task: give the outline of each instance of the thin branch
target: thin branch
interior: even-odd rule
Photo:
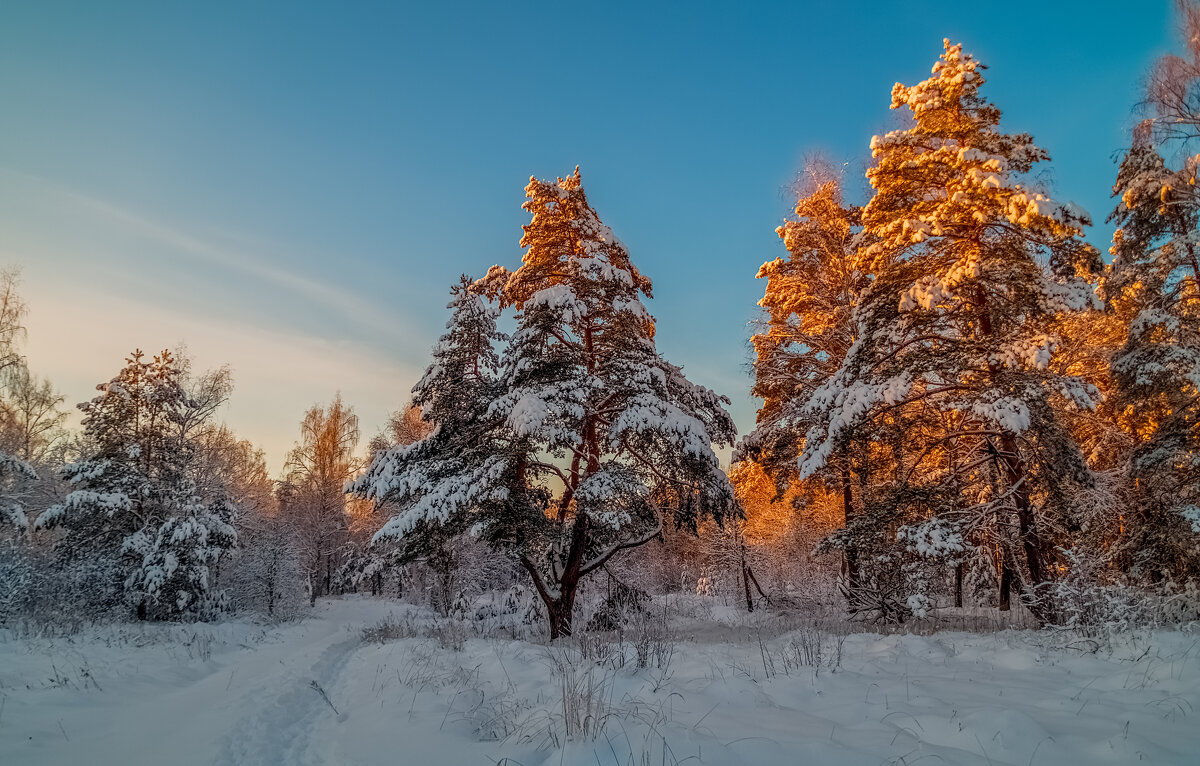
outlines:
[[[623,440],[622,445],[625,450],[642,464],[661,480],[669,484],[680,484],[685,482],[665,476],[657,469],[652,462],[648,460],[635,450]]]
[[[619,551],[640,546],[660,536],[662,532],[662,526],[661,521],[649,532],[642,536],[613,546],[603,553],[581,566],[580,573],[581,577],[602,566],[614,555]]]
[[[555,473],[566,486],[571,486],[567,476],[563,472],[561,469],[554,465],[538,461],[530,462],[530,467],[545,469]]]
[[[553,604],[555,599],[549,592],[544,583],[541,574],[533,563],[526,556],[523,555],[518,558],[522,565],[529,573],[540,596],[547,605]]]

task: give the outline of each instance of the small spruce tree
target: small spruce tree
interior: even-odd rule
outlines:
[[[182,428],[190,406],[174,356],[167,350],[147,361],[139,349],[126,360],[126,365],[113,380],[96,386],[102,394],[78,406],[83,412],[84,457],[64,467],[62,475],[74,489],[62,501],[37,517],[38,528],[62,530],[55,544],[66,564],[108,562],[97,569],[114,573],[120,581],[113,584],[140,618],[164,619],[203,616],[221,605],[221,594],[215,587],[215,564],[236,543],[232,504],[220,496],[207,502],[198,497],[188,471],[193,451],[188,432]]]
[[[451,290],[451,318],[433,351],[433,361],[413,390],[413,404],[431,430],[415,442],[390,446],[377,451],[368,469],[346,487],[353,494],[373,501],[392,516],[374,536],[364,571],[371,574],[385,567],[425,560],[441,583],[449,582],[453,575],[452,540],[467,531],[482,506],[505,502],[505,493],[496,483],[506,468],[493,432],[496,419],[487,412],[495,391],[499,361],[494,345],[507,337],[496,329],[497,311],[471,290],[471,281],[465,274]],[[444,597],[438,605],[445,611],[450,605]]]

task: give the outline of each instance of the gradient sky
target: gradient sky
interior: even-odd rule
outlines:
[[[50,377],[73,404],[117,372],[127,351],[186,344],[200,366],[233,365],[237,389],[223,416],[242,435],[265,447],[277,471],[307,407],[341,393],[357,409],[367,437],[404,401],[445,321],[448,287],[462,271],[479,276],[492,264],[518,265],[523,188],[531,174],[551,178],[581,166],[590,201],[654,282],[659,349],[696,380],[729,395],[742,433],[753,427],[748,338],[763,285],[753,278],[760,263],[784,253],[774,229],[790,208],[788,184],[813,151],[847,163],[850,193],[863,202],[869,138],[896,124],[888,108],[892,83],[924,80],[948,36],[989,64],[984,93],[1002,108],[1007,130],[1030,132],[1054,159],[1045,178],[1057,197],[1082,204],[1098,221],[1090,239],[1106,249],[1114,158],[1127,143],[1140,81],[1152,60],[1174,46],[1169,0],[1004,2],[568,3],[29,2],[5,0],[0,5],[0,263],[20,265],[29,312],[26,352],[35,372]]]

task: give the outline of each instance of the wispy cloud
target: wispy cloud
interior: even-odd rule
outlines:
[[[0,176],[35,187],[59,200],[89,211],[128,234],[155,241],[177,252],[185,253],[203,262],[236,271],[337,312],[350,323],[368,327],[377,332],[398,337],[408,337],[409,324],[402,315],[366,300],[360,295],[332,283],[314,280],[272,263],[270,258],[259,253],[218,245],[175,227],[149,218],[114,204],[66,187],[44,178],[0,166]]]
[[[49,377],[72,403],[92,397],[95,384],[114,374],[135,344],[150,352],[184,343],[200,369],[229,364],[234,370],[236,391],[223,416],[243,436],[266,448],[272,468],[278,469],[295,438],[300,420],[308,406],[327,401],[338,391],[358,410],[365,434],[371,434],[389,412],[403,404],[424,363],[425,340],[395,310],[372,303],[344,287],[308,278],[280,266],[259,248],[222,245],[188,231],[32,175],[0,167],[0,192],[38,219],[24,222],[19,210],[9,209],[9,225],[0,235],[0,264],[15,263],[27,267],[23,294],[29,304],[27,356],[35,373]],[[183,290],[213,290],[184,305],[173,303],[182,289],[156,290],[153,281],[136,283],[132,278],[145,256],[127,252],[130,243],[150,242],[152,252],[193,260],[198,267],[219,273],[212,287],[184,282]],[[235,299],[223,285],[231,276],[244,283]],[[293,321],[319,309],[329,323]],[[273,312],[277,306],[288,314],[264,323],[262,311]],[[95,283],[106,274],[117,276],[113,284]],[[99,263],[99,268],[75,269],[83,262]],[[247,305],[245,294],[261,298],[256,305]]]
[[[385,356],[367,345],[337,342],[309,335],[252,328],[219,317],[188,315],[133,299],[97,295],[79,285],[63,285],[59,289],[31,294],[28,355],[34,372],[49,377],[72,403],[92,397],[95,384],[115,374],[133,345],[141,344],[148,352],[185,343],[198,368],[205,369],[227,364],[233,369],[236,390],[223,416],[243,436],[266,448],[272,468],[277,469],[294,440],[304,411],[315,403],[328,401],[338,390],[357,409],[367,436],[383,423],[388,413],[402,405],[419,374],[419,364]],[[12,254],[0,251],[1,258]]]

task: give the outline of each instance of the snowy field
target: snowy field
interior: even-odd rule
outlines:
[[[1159,632],[1100,642],[1045,632],[1009,631],[993,634],[874,635],[780,628],[778,622],[722,626],[677,618],[653,631],[627,632],[621,645],[592,638],[556,646],[499,638],[474,638],[401,603],[350,598],[320,603],[313,617],[289,625],[140,625],[95,629],[69,639],[17,638],[0,632],[0,764],[409,764],[596,765],[653,764],[1013,764],[1200,764],[1200,633]]]

